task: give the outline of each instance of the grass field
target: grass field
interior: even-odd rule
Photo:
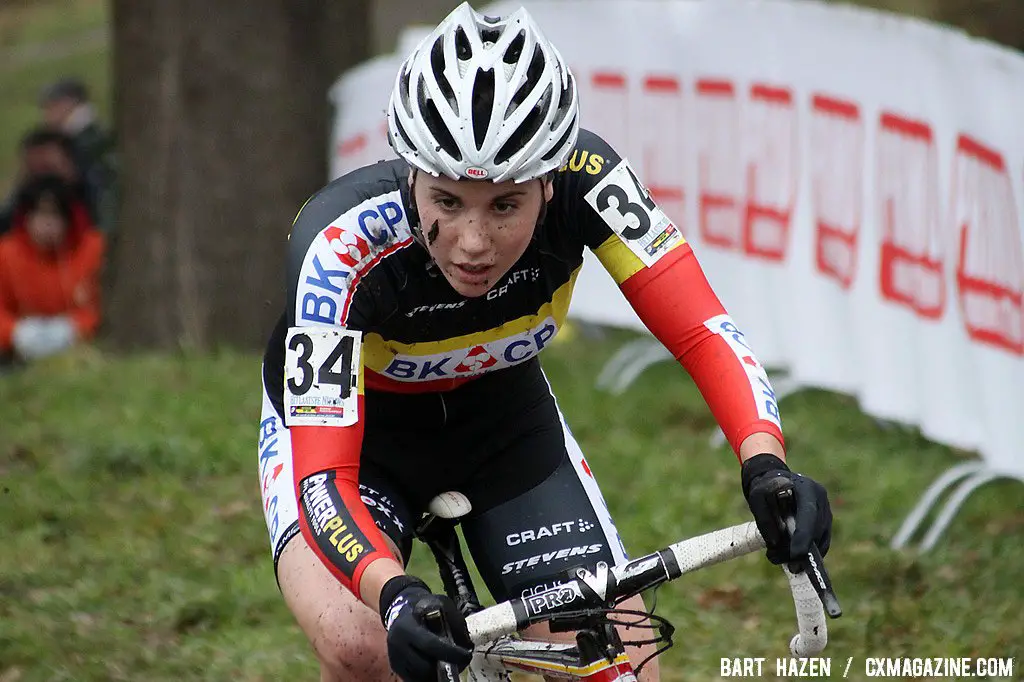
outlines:
[[[112,358],[87,349],[0,380],[0,414],[4,415],[0,445],[0,510],[4,531],[0,561],[0,680],[241,680],[316,679],[312,657],[279,597],[272,573],[257,484],[255,443],[259,408],[259,359],[249,355]],[[914,500],[935,476],[962,457],[902,429],[881,429],[846,397],[807,391],[782,402],[793,465],[823,482],[831,492],[836,516],[834,548],[827,560],[846,614],[832,625],[829,653],[836,661],[857,660],[849,679],[863,678],[863,656],[1017,656],[1020,663],[1024,518],[1019,484],[993,484],[971,498],[936,551],[922,557],[893,552],[886,545]],[[547,353],[545,365],[571,426],[586,452],[632,554],[652,550],[676,539],[748,519],[732,454],[707,445],[712,422],[689,378],[675,367],[649,372],[623,397],[597,392],[592,380],[616,347],[608,340],[556,346]],[[793,617],[781,574],[761,557],[747,557],[661,589],[658,609],[678,626],[677,645],[662,658],[667,680],[716,680],[722,656],[783,656]],[[421,550],[410,569],[438,582]]]
[[[241,354],[113,357],[89,348],[0,379],[0,682],[229,680],[243,682],[316,679],[316,665],[276,591],[260,506],[255,447],[259,409],[259,357]],[[839,677],[848,656],[856,658],[848,679],[864,679],[864,656],[1016,656],[1017,678],[1024,663],[1024,581],[1024,510],[1020,484],[994,483],[972,496],[935,552],[920,557],[888,550],[887,543],[919,494],[945,469],[969,456],[922,440],[913,430],[881,428],[846,397],[811,391],[786,398],[782,405],[792,464],[829,487],[836,517],[834,547],[827,560],[846,614],[830,626],[834,677]],[[568,419],[591,462],[631,553],[642,553],[683,537],[748,519],[733,455],[707,444],[713,422],[691,382],[675,367],[650,371],[623,397],[594,391],[594,377],[616,348],[617,337],[549,349],[544,362]],[[784,656],[793,618],[781,573],[759,557],[747,557],[661,589],[658,610],[675,621],[678,645],[663,657],[664,680],[718,680],[720,656]],[[17,137],[35,121],[37,89],[59,75],[79,74],[93,88],[103,119],[110,121],[109,50],[101,35],[109,16],[105,0],[25,0],[0,3],[0,192],[7,187]],[[419,550],[411,570],[432,578],[430,563]]]

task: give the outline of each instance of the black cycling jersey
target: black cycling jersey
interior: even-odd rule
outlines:
[[[554,175],[554,197],[523,256],[486,295],[472,300],[458,294],[434,265],[426,249],[412,237],[408,222],[408,166],[403,160],[383,161],[337,179],[308,201],[297,218],[290,240],[289,307],[268,346],[266,361],[268,390],[279,409],[284,357],[284,331],[293,325],[332,324],[363,331],[368,386],[391,390],[441,390],[455,386],[464,378],[526,361],[548,344],[564,321],[575,277],[583,262],[584,247],[597,248],[614,235],[605,220],[580,199],[599,178],[599,174],[618,163],[620,158],[600,137],[582,130],[577,151],[563,170]],[[673,225],[669,221],[659,227],[668,233],[659,247],[666,249],[682,241]]]

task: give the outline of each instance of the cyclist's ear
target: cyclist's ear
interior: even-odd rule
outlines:
[[[550,172],[541,178],[544,198],[545,203],[549,202],[552,200],[554,192],[553,185],[554,173]]]

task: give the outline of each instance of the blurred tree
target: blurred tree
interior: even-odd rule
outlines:
[[[394,51],[402,31],[406,26],[418,24],[428,26],[436,25],[462,1],[460,0],[376,0],[373,4],[373,21],[375,28],[375,51],[379,53]],[[489,3],[479,0],[471,0],[470,4],[478,10]]]
[[[125,348],[207,348],[222,344],[251,348],[261,347],[284,302],[284,249],[291,221],[304,200],[325,183],[330,109],[325,94],[339,72],[371,56],[371,0],[178,0],[174,2],[113,1],[115,113],[121,163],[122,198],[118,237],[110,258],[115,275],[107,306],[110,339]]]
[[[1020,50],[1024,50],[1024,3],[1019,0],[941,0],[933,15],[935,19],[959,27],[976,36],[986,38]]]
[[[922,17],[960,28],[975,36],[989,39],[1020,50],[1024,50],[1024,3],[1020,0],[830,0],[839,3],[849,3]]]

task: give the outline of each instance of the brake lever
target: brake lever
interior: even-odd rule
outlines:
[[[789,564],[789,570],[793,573],[806,572],[828,616],[834,620],[842,616],[842,609],[834,592],[829,574],[825,566],[823,558],[815,542],[811,541],[809,552],[803,557]],[[793,497],[793,489],[790,487],[776,492],[783,523],[791,538],[795,531],[796,524],[793,512],[795,508],[795,501]]]
[[[445,638],[449,641],[453,641],[452,634],[447,622],[442,612],[438,609],[433,609],[423,614],[423,622],[431,631]],[[459,682],[460,678],[458,669],[454,664],[444,661],[437,661],[437,682]]]

